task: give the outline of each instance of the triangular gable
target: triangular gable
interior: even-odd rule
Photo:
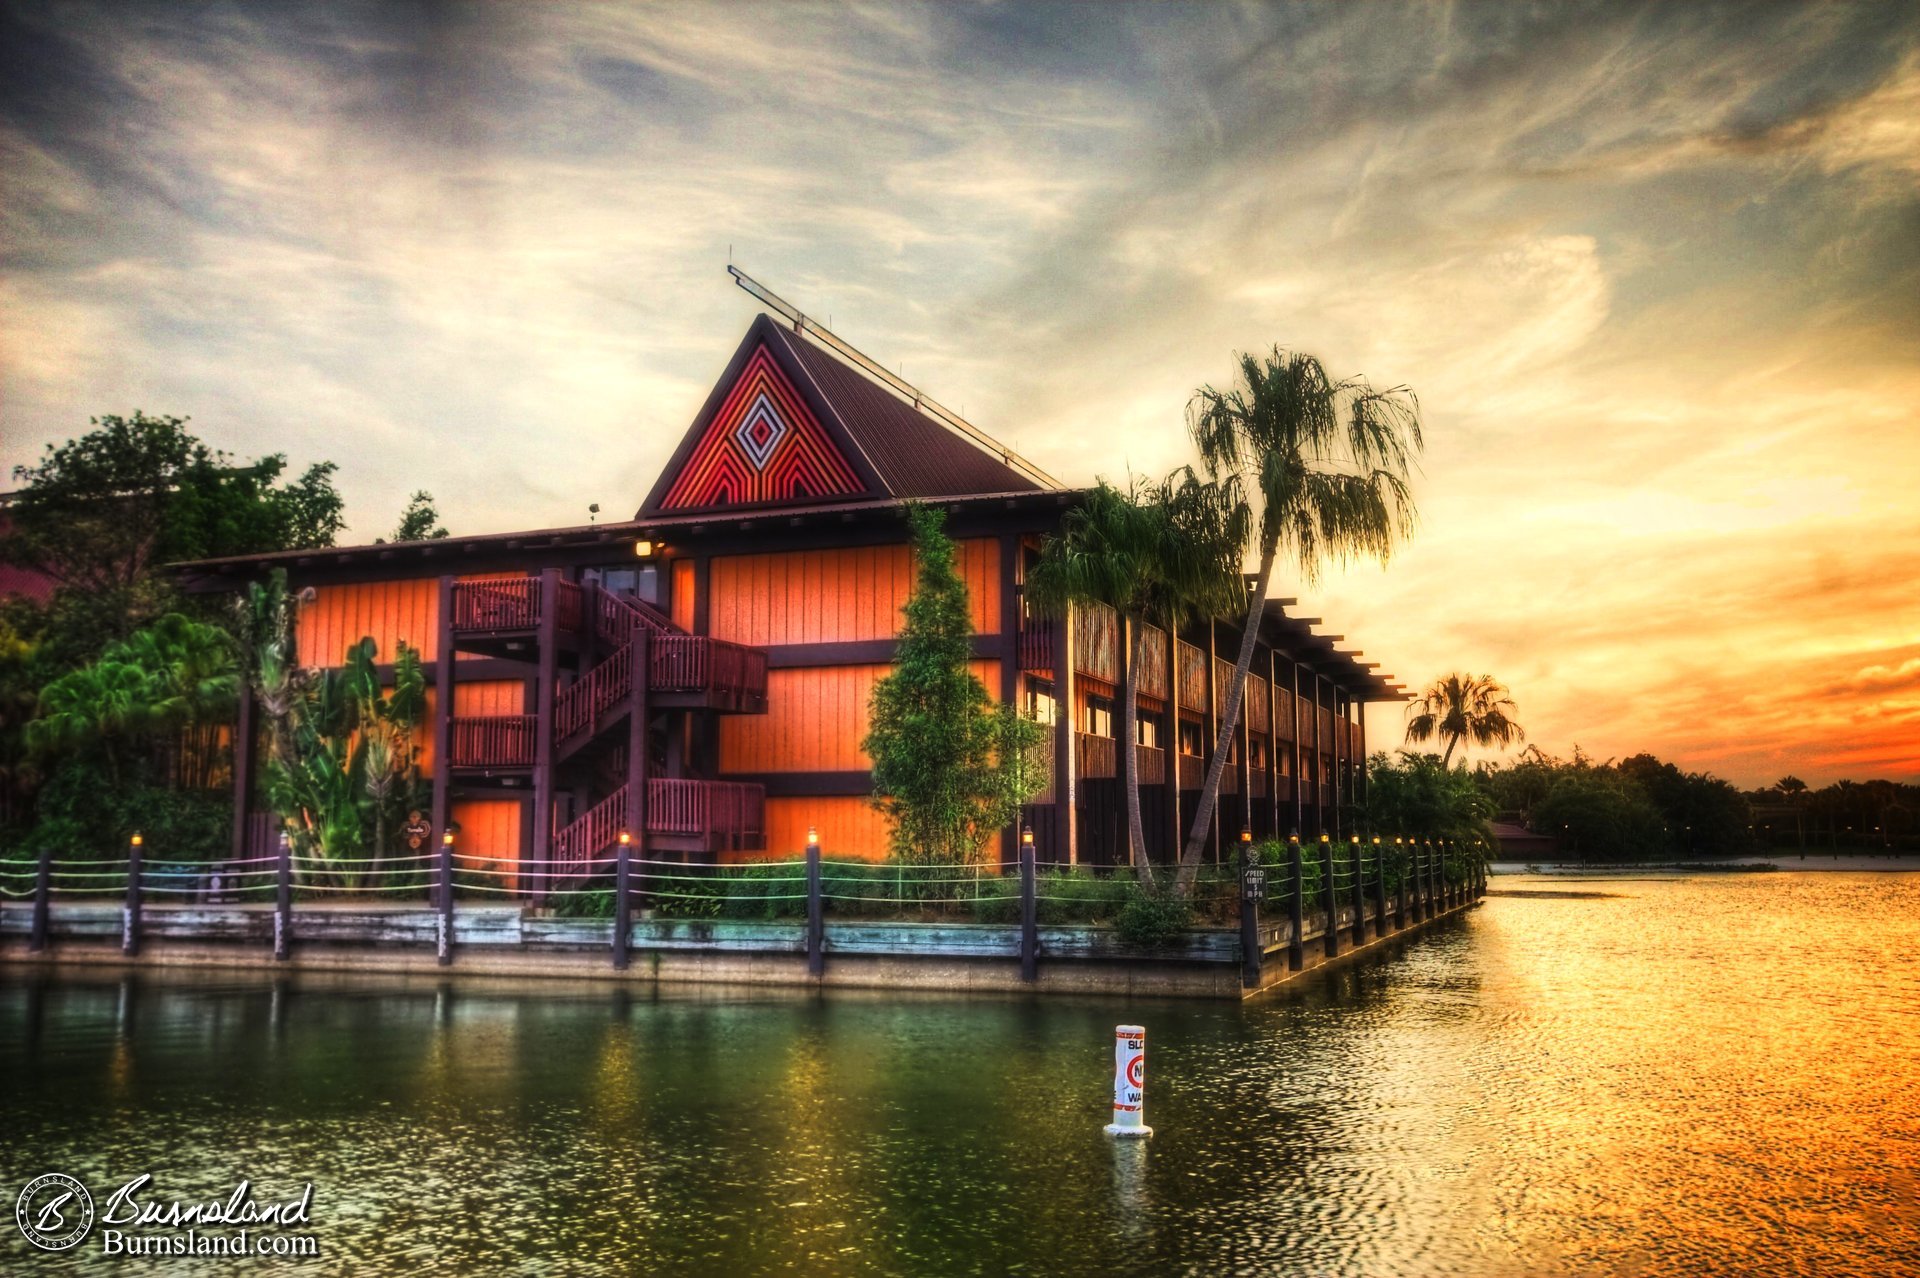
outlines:
[[[866,495],[879,489],[864,458],[844,442],[844,430],[784,366],[770,322],[760,318],[650,496],[643,513],[725,507],[798,504]]]

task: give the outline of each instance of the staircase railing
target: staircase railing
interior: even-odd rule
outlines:
[[[555,701],[554,730],[557,739],[563,740],[584,729],[597,726],[598,719],[625,699],[632,690],[632,653],[630,640],[558,694]]]

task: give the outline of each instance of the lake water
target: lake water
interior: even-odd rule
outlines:
[[[9,1198],[34,1174],[66,1170],[102,1193],[145,1171],[172,1197],[223,1196],[240,1176],[276,1196],[314,1181],[315,1272],[493,1271],[550,1272],[1525,1274],[1558,1273],[1915,1273],[1920,1250],[1920,875],[1778,874],[1595,883],[1496,878],[1495,892],[1607,892],[1605,897],[1502,895],[1429,933],[1248,1007],[1143,1002],[621,993],[602,986],[95,976],[0,973],[0,1093],[6,1097],[0,1187]],[[1158,1136],[1134,1145],[1105,1139],[1113,1024],[1135,1019],[1149,1027],[1148,1116]],[[108,1272],[95,1237],[62,1259],[32,1253],[8,1224],[0,1264],[6,1273]],[[241,1272],[244,1261],[146,1261],[169,1272]]]

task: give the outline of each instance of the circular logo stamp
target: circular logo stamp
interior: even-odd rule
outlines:
[[[16,1222],[29,1243],[45,1251],[55,1252],[68,1250],[83,1240],[94,1222],[94,1204],[85,1186],[75,1178],[61,1173],[49,1173],[37,1177],[26,1185],[16,1202]]]

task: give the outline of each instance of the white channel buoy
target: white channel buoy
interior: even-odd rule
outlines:
[[[1105,1134],[1114,1137],[1150,1137],[1154,1132],[1144,1121],[1145,1028],[1138,1026],[1116,1026],[1113,1121],[1105,1127]]]

